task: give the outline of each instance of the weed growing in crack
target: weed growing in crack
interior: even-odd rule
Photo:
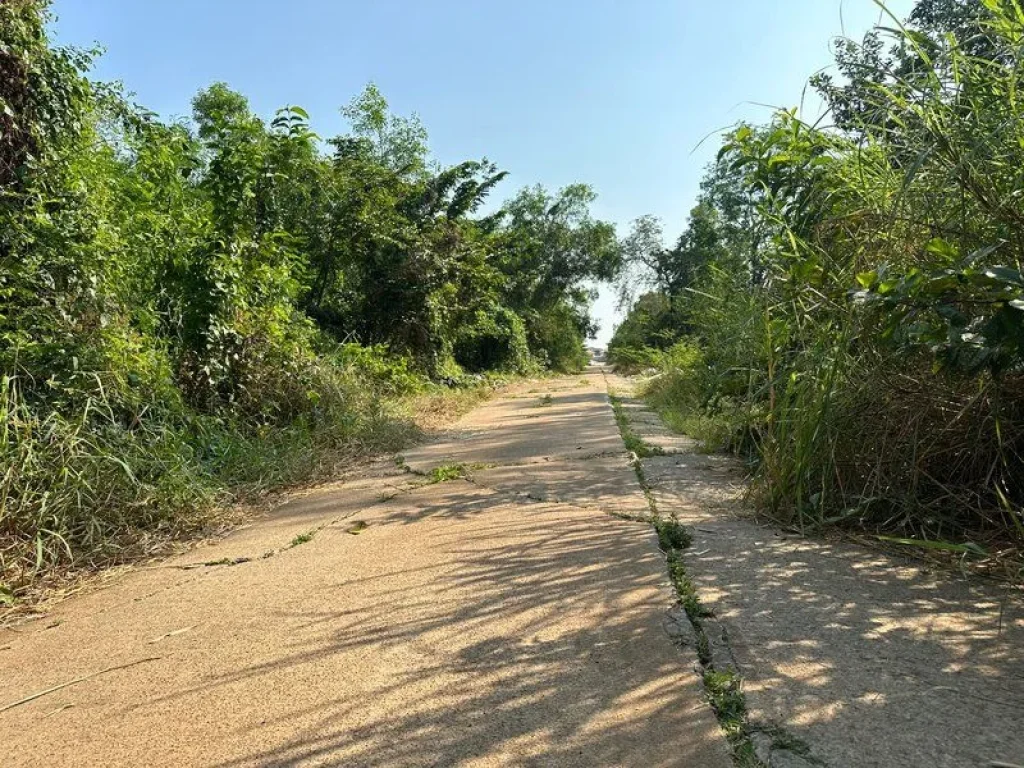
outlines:
[[[697,629],[702,629],[699,625],[701,619],[713,617],[713,612],[701,603],[695,586],[686,572],[682,559],[681,552],[677,550],[670,550],[667,554],[667,559],[670,577],[681,603]]]
[[[684,549],[690,546],[692,542],[692,538],[688,530],[675,519],[655,519],[654,524],[658,536],[660,548],[667,553],[674,549]]]
[[[694,630],[697,656],[702,670],[705,693],[730,744],[735,764],[741,768],[763,768],[763,763],[757,758],[750,736],[745,699],[742,689],[742,679],[734,671],[716,671],[713,650],[702,620],[713,617],[714,613],[701,602],[695,585],[687,573],[682,557],[682,549],[691,544],[690,534],[678,522],[656,519],[655,525],[662,548],[665,552],[670,578],[679,600]],[[679,547],[672,545],[673,541],[681,543]]]
[[[312,531],[311,531],[297,535],[290,543],[289,548],[301,545],[310,541],[314,538],[315,532]]]
[[[738,675],[732,672],[720,672],[712,670],[706,670],[703,676],[705,688],[710,702],[718,716],[723,728],[729,733],[742,733],[747,711],[744,696],[742,692],[742,682]]]
[[[252,558],[248,557],[244,557],[228,558],[226,557],[221,559],[212,561],[207,561],[200,564],[202,566],[208,567],[221,566],[233,566],[243,564],[251,561]]]
[[[625,445],[634,455],[633,466],[651,511],[650,521],[655,529],[660,547],[665,554],[671,582],[678,598],[693,628],[697,655],[701,668],[705,693],[730,744],[735,764],[741,768],[764,768],[762,761],[757,757],[750,735],[751,729],[747,722],[747,710],[740,677],[734,671],[719,671],[715,669],[713,650],[702,620],[713,617],[713,612],[701,603],[695,585],[687,573],[681,552],[692,544],[691,533],[675,519],[661,517],[658,512],[650,483],[645,473],[641,459],[654,455],[663,455],[664,451],[646,443],[632,431],[621,398],[609,394],[616,422]]]
[[[447,482],[463,478],[467,473],[466,465],[459,463],[447,464],[436,467],[428,474],[429,482],[433,484]]]
[[[638,457],[631,462],[639,484],[644,494],[652,514],[652,522],[659,520],[656,502],[641,461]]]
[[[624,443],[627,449],[639,458],[646,458],[665,454],[664,450],[646,442],[632,430],[622,404],[622,399],[614,395],[608,395],[613,409],[614,416]]]

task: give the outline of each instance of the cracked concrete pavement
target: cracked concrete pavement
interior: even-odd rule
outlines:
[[[615,426],[600,374],[527,385],[472,412],[444,440],[409,451],[403,460],[420,473],[451,462],[467,465],[470,477],[434,485],[389,463],[302,496],[227,536],[57,605],[45,618],[0,632],[0,708],[67,682],[75,683],[0,712],[5,766],[197,766],[334,765],[357,766],[685,766],[723,768],[731,764],[728,748],[692,669],[694,654],[676,644],[664,628],[675,602],[651,527],[607,514],[646,514],[647,506]]]
[[[924,564],[849,543],[807,538],[753,521],[744,507],[744,474],[731,457],[700,454],[691,439],[671,434],[642,402],[629,398],[630,381],[610,376],[612,388],[620,394],[634,434],[668,452],[642,461],[658,510],[674,515],[693,532],[693,545],[682,553],[683,563],[704,604],[715,613],[714,630],[727,638],[728,665],[742,675],[755,750],[766,766],[824,765],[833,768],[958,768],[1024,764],[1024,610],[1019,593],[970,575],[935,571]],[[796,741],[810,749],[806,757],[785,746]]]
[[[729,750],[701,690],[692,631],[674,599],[651,527],[614,516],[643,517],[650,511],[618,434],[600,374],[524,385],[470,413],[445,439],[406,452],[403,469],[387,461],[296,498],[225,537],[66,601],[40,620],[0,632],[0,707],[72,682],[0,713],[6,765],[344,766],[729,766]],[[703,625],[716,666],[740,673],[750,717],[750,742],[764,767],[940,767],[1024,764],[1024,611],[1017,593],[849,543],[802,538],[752,520],[743,505],[744,473],[729,457],[700,454],[692,440],[669,432],[645,405],[627,396],[621,405],[634,433],[667,453],[641,461],[656,507],[689,527],[694,543],[681,557],[703,603],[715,613]],[[430,484],[433,468],[459,464],[467,477]],[[629,382],[611,377],[612,386],[628,395]]]

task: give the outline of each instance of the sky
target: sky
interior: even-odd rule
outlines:
[[[313,126],[323,137],[346,130],[338,109],[373,80],[398,114],[418,113],[429,132],[433,155],[443,165],[486,156],[510,173],[502,191],[509,196],[519,187],[540,183],[553,189],[583,180],[600,195],[592,211],[626,233],[632,220],[647,213],[661,217],[668,241],[678,237],[693,206],[703,170],[718,149],[717,132],[742,120],[767,121],[775,107],[819,111],[820,104],[805,88],[808,77],[832,63],[831,49],[837,35],[859,39],[881,16],[875,0],[358,0],[177,0],[170,3],[133,0],[53,0],[56,39],[63,43],[106,48],[95,67],[94,78],[122,81],[139,103],[165,117],[187,116],[196,91],[220,80],[245,94],[257,113],[267,116],[285,105],[300,105],[311,113]],[[618,321],[612,289],[604,287],[593,311],[603,327],[596,338],[605,345]],[[901,19],[909,13],[913,0],[889,0],[888,8]]]

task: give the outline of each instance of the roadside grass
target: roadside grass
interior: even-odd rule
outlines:
[[[405,396],[378,396],[369,383],[345,382],[327,422],[316,426],[301,421],[281,427],[245,430],[200,417],[178,426],[155,420],[127,432],[119,423],[115,408],[99,400],[89,403],[77,421],[53,415],[41,422],[8,379],[0,396],[0,521],[0,618],[22,610],[101,569],[172,553],[181,542],[221,533],[272,504],[280,494],[329,480],[354,463],[412,446],[491,396],[503,381],[459,389],[431,385]]]
[[[915,520],[923,515],[923,509],[879,519],[877,509],[887,508],[880,497],[861,498],[847,508],[827,517],[820,508],[823,502],[815,495],[809,499],[806,514],[798,515],[768,492],[769,486],[780,484],[768,476],[774,466],[761,455],[748,423],[751,416],[737,404],[724,398],[713,413],[704,412],[689,387],[679,383],[680,371],[663,373],[645,380],[641,386],[641,395],[648,406],[655,410],[668,428],[697,441],[697,449],[704,453],[730,453],[738,456],[751,474],[750,497],[758,514],[785,528],[805,535],[825,531],[847,536],[862,544],[928,562],[937,567],[961,571],[968,569],[1002,580],[1018,583],[1024,582],[1024,550],[1011,538],[992,531],[961,531],[952,541],[939,535],[944,516],[938,513],[930,516],[931,530],[923,529]],[[851,421],[849,430],[858,429]]]
[[[726,449],[732,439],[733,433],[733,426],[725,415],[709,415],[677,405],[661,402],[655,397],[645,396],[645,402],[652,407],[669,429],[674,432],[691,438],[697,442],[698,449],[704,453],[715,453]]]

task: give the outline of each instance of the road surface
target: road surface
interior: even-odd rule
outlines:
[[[69,682],[73,683],[0,713],[5,766],[506,766],[684,766],[722,768],[731,765],[728,747],[693,669],[695,653],[676,644],[664,628],[675,599],[651,526],[608,514],[647,514],[647,505],[614,421],[601,373],[522,386],[472,412],[447,439],[408,452],[401,467],[391,462],[303,496],[225,538],[154,566],[137,569],[108,586],[64,602],[44,618],[0,634],[0,707]]]

